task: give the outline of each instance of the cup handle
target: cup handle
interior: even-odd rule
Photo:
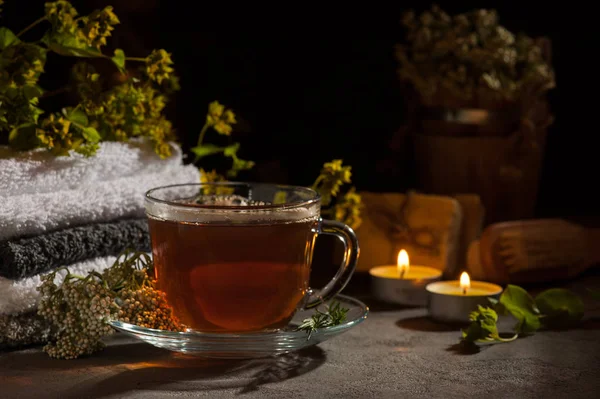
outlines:
[[[331,281],[316,295],[309,289],[310,296],[317,296],[312,299],[309,298],[304,307],[306,309],[314,308],[329,300],[342,291],[349,281],[353,274],[357,264],[359,253],[359,244],[353,229],[343,223],[336,221],[322,219],[319,224],[318,234],[332,235],[340,238],[344,244],[344,254],[342,263],[338,271]]]

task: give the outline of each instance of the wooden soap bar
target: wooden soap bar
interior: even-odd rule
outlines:
[[[504,284],[509,283],[527,283],[542,282],[572,278],[594,265],[600,264],[600,230],[587,228],[561,219],[540,219],[536,220],[505,222],[491,225],[484,230],[480,239],[471,244],[467,258],[468,269],[474,279]]]
[[[411,264],[433,267],[443,271],[456,269],[462,219],[462,213],[458,200],[448,197],[413,193],[409,195],[398,193],[382,193],[360,192],[364,203],[363,222],[357,232],[361,250],[357,271],[367,271],[372,267],[384,265],[396,265],[399,251],[403,249],[407,250]]]

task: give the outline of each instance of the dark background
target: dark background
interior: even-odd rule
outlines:
[[[216,99],[235,110],[240,121],[234,134],[242,144],[240,157],[257,161],[257,168],[239,177],[243,179],[310,185],[324,162],[338,157],[354,167],[353,181],[359,190],[382,191],[401,191],[411,187],[413,172],[394,162],[401,149],[392,138],[403,121],[402,98],[396,77],[393,47],[403,36],[399,21],[402,12],[412,8],[419,12],[430,6],[427,2],[404,1],[399,4],[364,4],[326,9],[322,4],[286,3],[244,10],[230,3],[210,5],[194,2],[146,0],[112,1],[73,1],[82,14],[111,3],[122,22],[115,31],[111,46],[123,48],[129,56],[144,56],[154,48],[164,48],[172,53],[182,86],[169,111],[184,147],[189,148],[197,138],[208,103]],[[548,36],[552,42],[557,85],[550,98],[556,120],[549,133],[538,205],[538,216],[598,216],[597,160],[597,64],[593,59],[598,37],[592,15],[581,8],[566,9],[564,5],[497,2],[438,1],[444,10],[452,14],[482,7],[498,9],[502,25],[515,32],[523,31],[532,36]],[[17,31],[43,14],[43,1],[8,1],[4,8],[2,24]]]

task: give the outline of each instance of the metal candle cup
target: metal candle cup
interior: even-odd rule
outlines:
[[[430,283],[440,280],[442,272],[434,268],[425,266],[416,266],[410,265],[406,251],[402,250],[398,256],[398,265],[380,266],[373,268],[369,271],[372,282],[372,293],[375,298],[384,302],[409,306],[426,306],[428,297],[425,287]]]
[[[429,284],[426,289],[429,294],[428,310],[431,317],[435,320],[447,323],[469,323],[469,313],[477,309],[477,305],[491,305],[487,298],[498,298],[502,292],[502,287],[495,284],[477,281],[469,281],[469,287],[467,288],[458,281],[442,281]]]

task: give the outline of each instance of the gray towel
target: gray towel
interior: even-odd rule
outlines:
[[[49,324],[35,312],[16,315],[0,315],[0,351],[4,350],[21,348],[27,346],[43,344],[49,341],[51,332]]]
[[[15,280],[32,276],[64,266],[68,266],[74,263],[93,258],[117,255],[126,249],[149,252],[150,248],[147,219],[120,220],[112,223],[99,223],[57,231],[43,235],[0,242],[0,276]]]

